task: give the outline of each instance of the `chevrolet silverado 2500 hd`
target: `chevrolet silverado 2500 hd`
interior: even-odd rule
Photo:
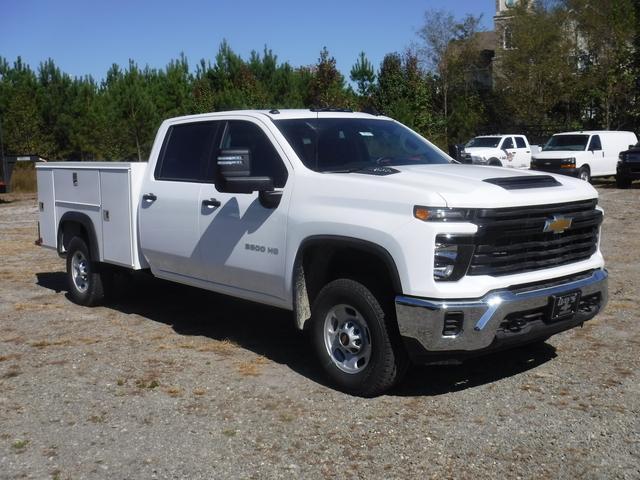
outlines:
[[[602,310],[607,300],[607,274],[598,244],[603,214],[592,186],[574,178],[500,168],[457,164],[431,143],[401,124],[386,117],[336,111],[276,110],[215,113],[168,119],[160,126],[148,163],[103,162],[87,163],[60,162],[37,165],[40,244],[53,249],[66,258],[70,297],[77,303],[89,306],[102,302],[117,269],[145,270],[160,278],[291,310],[298,328],[310,332],[310,344],[331,381],[340,389],[360,395],[376,395],[398,382],[408,362],[454,361],[506,347],[543,340],[556,333],[582,324]]]

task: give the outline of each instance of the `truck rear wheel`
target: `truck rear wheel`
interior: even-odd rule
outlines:
[[[91,261],[88,247],[84,239],[77,237],[73,237],[70,242],[67,251],[66,264],[68,280],[69,294],[73,302],[85,306],[94,306],[100,304],[105,299],[105,292],[110,280],[110,276],[109,272],[100,272],[96,263]]]
[[[391,313],[386,313],[384,307],[366,286],[356,281],[349,279],[339,279],[329,283],[319,293],[312,307],[312,341],[321,364],[331,382],[341,390],[353,394],[364,396],[375,396],[385,391],[399,381],[404,372],[406,364],[406,355],[399,344],[397,335],[391,327]]]

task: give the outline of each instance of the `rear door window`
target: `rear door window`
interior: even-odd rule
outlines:
[[[526,144],[524,138],[522,137],[515,137],[517,148],[522,149],[526,148]]]
[[[508,137],[506,138],[505,138],[502,145],[502,149],[504,150],[509,149],[513,149],[514,147],[512,137]]]
[[[194,182],[204,182],[206,178],[206,170],[213,154],[214,141],[219,122],[197,122],[174,125],[168,129],[155,172],[155,179],[160,180]]]

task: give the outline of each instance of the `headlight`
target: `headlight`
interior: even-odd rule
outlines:
[[[575,157],[570,157],[572,158],[567,158],[562,160],[560,167],[563,168],[575,168],[576,166],[576,161]]]
[[[469,266],[474,248],[471,237],[453,237],[450,235],[437,235],[434,252],[434,259],[433,276],[435,281],[453,281],[458,280],[464,276]]]
[[[462,222],[470,220],[472,216],[472,210],[468,209],[460,209],[441,207],[414,206],[414,217],[422,221],[453,222]]]

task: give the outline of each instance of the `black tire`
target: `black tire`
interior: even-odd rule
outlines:
[[[406,370],[407,358],[399,337],[392,308],[379,301],[366,286],[354,280],[348,279],[338,279],[329,283],[320,291],[313,304],[311,332],[313,345],[320,362],[331,383],[339,389],[348,393],[368,397],[378,395],[391,387],[400,380]],[[353,365],[353,371],[345,371],[350,360],[358,359]],[[345,340],[348,347],[359,349],[355,355],[348,357],[352,353],[345,346]],[[329,339],[333,334],[334,342]],[[331,349],[328,344],[335,345]]]
[[[623,177],[619,175],[616,175],[616,184],[617,188],[625,189],[629,188],[631,184],[631,180],[629,178]]]
[[[69,294],[72,301],[80,305],[89,306],[93,306],[101,304],[104,300],[112,279],[111,273],[105,269],[101,271],[98,263],[91,261],[90,253],[86,242],[81,237],[73,237],[70,242],[67,250],[66,263]]]
[[[488,164],[491,166],[495,166],[502,167],[502,165],[501,161],[496,158],[490,158]]]
[[[591,181],[590,169],[586,166],[582,166],[579,170],[578,174],[578,178],[579,178],[587,182]]]

